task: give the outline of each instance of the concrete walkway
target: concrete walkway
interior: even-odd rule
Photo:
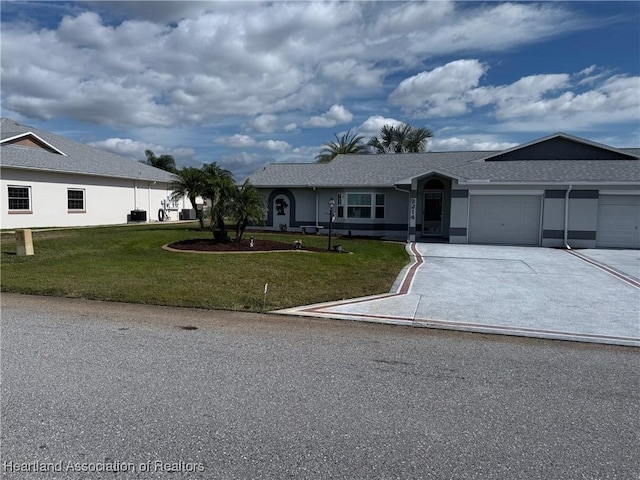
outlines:
[[[389,294],[280,310],[274,313],[352,320],[523,336],[634,346],[640,346],[640,269],[640,259],[637,251],[623,250],[596,250],[568,251],[548,248],[438,244],[425,243],[406,246],[414,261],[402,271]]]

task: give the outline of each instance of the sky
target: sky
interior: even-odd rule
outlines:
[[[136,160],[145,160],[144,150],[173,155],[179,168],[214,162],[232,171],[237,181],[271,162],[314,162],[323,143],[349,131],[368,139],[384,125],[404,123],[433,130],[429,151],[506,149],[559,131],[617,147],[640,147],[640,1],[501,2],[293,1],[252,2],[140,1],[15,1],[1,1],[1,115]]]

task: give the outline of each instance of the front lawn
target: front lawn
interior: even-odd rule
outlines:
[[[33,232],[35,256],[19,257],[15,255],[15,233],[2,233],[1,288],[3,292],[10,292],[83,298],[137,303],[234,310],[263,311],[264,284],[269,283],[266,308],[270,310],[388,292],[396,276],[409,259],[402,244],[368,240],[342,238],[334,241],[353,254],[293,252],[238,254],[202,254],[169,252],[162,249],[166,243],[195,238],[211,238],[211,232],[198,230],[197,224],[181,223],[70,229]],[[306,245],[326,248],[327,236],[256,233],[247,232],[246,236],[290,242],[299,239]]]

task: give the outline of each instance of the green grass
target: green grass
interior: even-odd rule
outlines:
[[[353,254],[285,252],[258,254],[200,254],[167,252],[160,247],[171,242],[194,238],[210,238],[210,232],[199,231],[196,224],[160,224],[38,231],[33,232],[35,256],[19,257],[15,255],[15,233],[1,234],[1,290],[7,292],[72,297],[136,303],[233,310],[263,311],[264,284],[269,283],[266,309],[270,310],[320,302],[337,300],[387,292],[408,258],[402,244],[368,240],[342,238],[334,241]],[[327,236],[258,233],[253,236],[291,242],[301,238],[304,245],[326,247]]]

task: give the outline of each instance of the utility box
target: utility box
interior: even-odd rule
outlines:
[[[181,216],[181,220],[195,220],[197,219],[196,210],[192,209],[182,209]]]
[[[34,255],[34,250],[33,246],[32,233],[30,229],[21,229],[16,231],[16,248],[18,256],[27,256]]]
[[[130,221],[133,222],[146,222],[147,220],[147,212],[144,210],[132,210],[130,213]]]

